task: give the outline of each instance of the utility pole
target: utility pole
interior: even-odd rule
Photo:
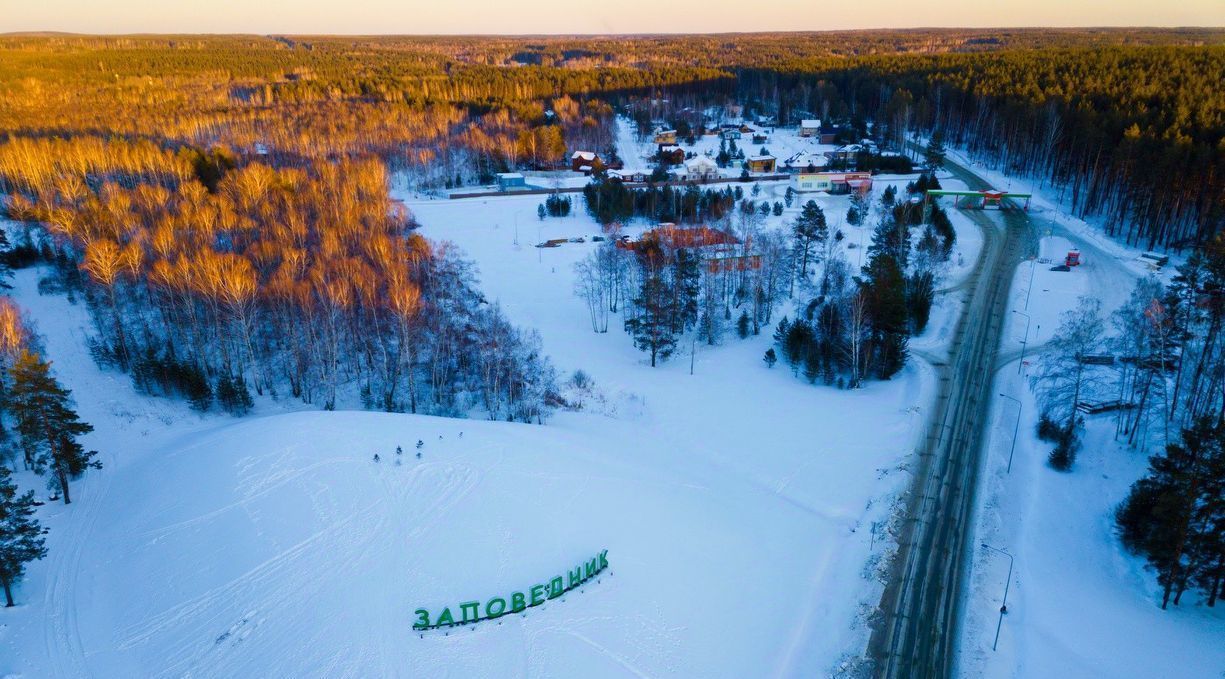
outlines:
[[[1017,403],[1018,407],[1018,411],[1008,460],[1007,471],[1010,474],[1011,467],[1019,430],[1023,406],[1020,400],[1002,393],[999,393],[1001,397],[1011,400]]]
[[[1018,374],[1021,374],[1024,363],[1025,353],[1030,323],[1031,319],[1029,315],[1021,311],[1013,310],[1013,313],[1021,315],[1025,317],[1027,321],[1026,327],[1025,336],[1021,343],[1022,345],[1022,350],[1020,360],[1018,366]]]
[[[1032,290],[1036,260],[1036,256],[1030,258],[1031,264],[1031,274],[1027,291],[1025,306],[1025,310],[1027,310],[1030,297]]]
[[[982,542],[982,547],[1001,554],[1009,558],[1009,568],[998,622],[997,623],[997,629],[993,645],[993,651],[996,651],[1003,617],[1007,612],[1006,602],[1010,584],[1014,561],[1012,555],[1005,550],[993,547]]]

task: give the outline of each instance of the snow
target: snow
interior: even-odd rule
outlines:
[[[917,361],[892,380],[852,392],[809,385],[782,366],[767,370],[761,360],[771,332],[718,347],[682,346],[670,362],[652,370],[624,332],[591,333],[584,304],[573,294],[572,267],[595,243],[533,248],[539,240],[595,235],[599,227],[579,208],[569,218],[536,219],[539,195],[466,200],[419,200],[404,196],[428,238],[453,241],[478,263],[485,292],[515,323],[540,330],[545,350],[564,375],[581,367],[598,386],[588,413],[559,413],[545,426],[361,412],[289,412],[295,405],[260,400],[254,417],[201,416],[172,401],[139,396],[121,374],[96,368],[84,347],[90,319],[63,296],[38,296],[36,271],[20,271],[14,296],[36,321],[57,375],[76,395],[83,417],[98,428],[84,440],[106,464],[75,484],[73,505],[47,504],[38,516],[50,528],[47,560],[33,564],[17,593],[21,605],[2,614],[0,676],[413,676],[441,671],[462,676],[804,676],[832,671],[867,646],[866,616],[880,597],[879,563],[893,547],[884,527],[890,521],[932,394],[933,374]],[[414,611],[507,595],[552,577],[602,549],[608,549],[609,575],[525,615],[442,632],[413,633]],[[847,197],[815,196],[837,224]],[[782,200],[785,183],[762,184],[761,199]],[[764,222],[781,229],[799,208]],[[848,229],[848,244],[867,229]]]
[[[979,515],[969,592],[965,606],[959,676],[976,677],[1037,677],[1070,676],[1124,678],[1217,676],[1225,664],[1225,609],[1208,609],[1187,594],[1181,606],[1160,610],[1160,592],[1152,572],[1145,572],[1143,559],[1124,552],[1114,531],[1113,513],[1133,482],[1146,471],[1146,455],[1114,443],[1114,419],[1108,415],[1090,416],[1083,448],[1071,473],[1059,473],[1045,465],[1050,446],[1035,438],[1037,404],[1012,362],[998,372],[1000,391],[1022,399],[1021,423],[1011,474],[1005,472],[1017,415],[1017,405],[1006,399],[997,399],[981,484]],[[997,651],[991,651],[1008,567],[1008,558],[981,547],[982,543],[1011,552],[1016,562]]]
[[[1017,349],[1025,333],[1025,317],[1014,313],[1000,349],[1006,360],[997,373],[997,391],[1022,401],[1018,428],[1018,404],[1006,398],[995,399],[979,489],[975,534],[959,652],[959,677],[1215,677],[1225,665],[1225,608],[1207,609],[1189,597],[1182,606],[1161,612],[1159,590],[1142,559],[1124,551],[1114,531],[1113,512],[1148,466],[1146,454],[1114,442],[1114,419],[1109,415],[1089,416],[1083,448],[1071,473],[1058,473],[1045,464],[1050,445],[1036,439],[1037,406],[1027,379],[1031,369],[1019,370]],[[1104,318],[1127,298],[1143,268],[1135,266],[1131,251],[1083,237],[1080,233],[1049,222],[1039,243],[1039,260],[1019,265],[1012,286],[1012,308],[1031,316],[1027,360],[1031,360],[1057,328],[1061,313],[1076,309],[1081,294],[1102,300]],[[982,544],[1009,552],[1016,561],[997,650],[992,651],[1009,559]],[[1049,270],[1073,247],[1080,249],[1084,264],[1064,273]],[[1019,431],[1013,452],[1013,431]]]
[[[766,157],[757,153],[763,147],[768,149],[772,157],[782,159],[792,158],[800,154],[813,154],[820,157],[824,166],[824,152],[834,150],[837,145],[821,144],[816,137],[799,137],[799,127],[753,127],[767,135],[767,142],[763,144],[752,144],[752,133],[746,133],[742,139],[736,140],[736,146],[748,156]],[[658,148],[648,140],[644,142],[638,141],[633,122],[620,115],[617,119],[617,153],[625,164],[625,170],[650,172],[654,165],[652,159]],[[680,147],[688,153],[713,157],[719,153],[720,135],[697,135],[693,145],[684,144],[684,139],[678,140]],[[736,177],[740,174],[739,160],[720,170],[722,177]]]

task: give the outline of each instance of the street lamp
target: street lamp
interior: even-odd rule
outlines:
[[[1008,460],[1007,471],[1010,474],[1011,467],[1017,439],[1023,406],[1020,400],[1002,393],[998,396],[1017,402],[1018,410],[1010,452]]]
[[[1028,285],[1025,306],[1026,311],[1027,309],[1032,289],[1035,267],[1037,257],[1035,256],[1030,258],[1031,264],[1031,274]]]
[[[1007,609],[1006,602],[1010,584],[1013,567],[1013,556],[1005,550],[993,547],[982,542],[982,547],[989,550],[1005,555],[1009,558],[1009,569],[1001,607],[999,619],[997,623],[997,629],[993,645],[993,652],[997,649],[1003,615],[1007,613]]]
[[[1025,336],[1022,342],[1022,351],[1018,367],[1018,374],[1021,374],[1021,369],[1024,363],[1025,351],[1028,338],[1029,327],[1031,319],[1029,315],[1023,312],[1012,309],[1012,313],[1018,314],[1024,316],[1027,321]]]

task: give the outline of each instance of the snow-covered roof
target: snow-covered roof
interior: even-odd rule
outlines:
[[[593,160],[595,159],[596,155],[594,152],[584,151],[577,151],[572,155],[572,159]]]
[[[806,119],[801,121],[801,128],[819,129],[821,126],[821,121],[818,119]]]
[[[523,179],[525,178],[523,174],[515,172],[508,173],[498,173],[497,176],[500,179]]]
[[[810,165],[816,167],[820,167],[826,165],[826,158],[821,154],[815,152],[801,151],[795,154],[784,161],[784,164],[790,167],[806,167]]]
[[[665,152],[673,152],[681,148],[679,145],[672,144],[668,145],[664,145],[660,147],[660,151]]]
[[[685,161],[685,166],[688,168],[708,168],[712,169],[717,168],[717,163],[709,157],[702,155]]]
[[[748,161],[760,161],[775,160],[775,157],[771,155],[757,155],[748,157]]]

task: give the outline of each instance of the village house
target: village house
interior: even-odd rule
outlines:
[[[525,176],[520,173],[510,172],[512,173],[497,173],[497,180],[498,190],[502,191],[527,189]]]
[[[685,158],[685,152],[679,145],[661,145],[658,152],[658,156],[661,161],[670,165],[678,165],[684,162]]]
[[[773,173],[776,169],[776,158],[771,155],[758,155],[751,156],[746,159],[745,167],[751,172],[762,173]]]
[[[800,193],[824,191],[833,194],[847,194],[853,192],[866,193],[872,189],[872,177],[870,172],[818,172],[814,173],[802,172],[793,176],[792,187],[795,191]]]
[[[814,137],[819,136],[822,127],[821,125],[821,121],[816,119],[806,119],[801,121],[799,131],[799,137]]]
[[[670,129],[662,129],[656,131],[654,135],[654,143],[661,146],[668,145],[672,145],[677,143],[677,134],[676,130]]]
[[[827,165],[827,160],[823,153],[805,151],[801,151],[783,161],[782,165],[784,169],[794,171],[802,171],[815,172]]]
[[[577,151],[572,154],[571,161],[571,168],[575,171],[582,171],[589,175],[594,170],[602,168],[604,165],[596,152],[582,151]]]
[[[726,140],[738,140],[742,138],[742,132],[737,128],[724,128],[721,133],[721,137]]]
[[[616,242],[616,247],[633,251],[648,249],[658,245],[669,257],[681,248],[702,251],[702,259],[709,272],[757,270],[761,265],[761,256],[731,233],[706,226],[681,226],[671,223],[661,223],[658,227],[644,232],[639,239],[624,238]]]
[[[609,170],[608,175],[610,179],[621,181],[625,183],[645,183],[649,177],[647,173],[640,171]]]
[[[852,169],[857,167],[859,155],[862,153],[871,153],[866,147],[860,144],[851,144],[841,146],[831,151],[824,152],[830,163],[839,165],[845,169]]]
[[[705,182],[718,177],[719,175],[717,163],[709,157],[704,155],[700,155],[685,161],[683,169],[677,172],[677,178],[683,181],[700,182]]]
[[[756,145],[759,144],[764,144],[768,142],[768,138],[765,133],[760,131],[754,133],[752,139],[752,143]]]

